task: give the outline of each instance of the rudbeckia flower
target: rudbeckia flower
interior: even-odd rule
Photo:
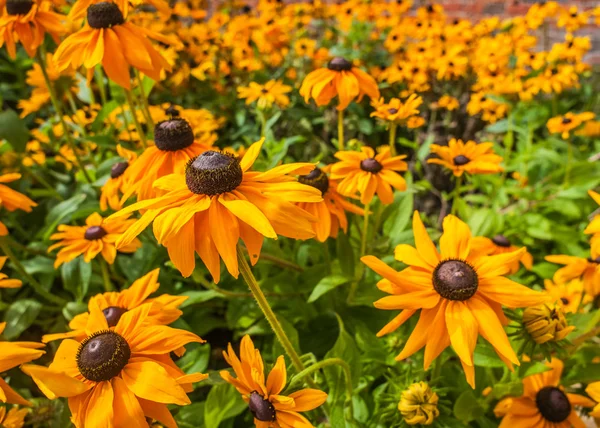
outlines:
[[[3,273],[0,273],[0,288],[17,288],[21,287],[22,283],[22,281],[15,279],[11,279],[7,277],[9,276]],[[5,263],[8,258],[9,257],[0,257],[0,270],[3,268]]]
[[[36,1],[32,0],[6,0],[5,13],[0,16],[0,49],[5,43],[9,55],[12,59],[16,59],[16,42],[20,42],[27,53],[31,57],[35,56],[38,48],[42,43],[46,33],[50,34],[58,44],[58,36],[65,33],[64,17],[51,11],[52,5],[51,1],[40,0]]]
[[[313,216],[318,220],[311,225],[319,242],[325,242],[329,237],[336,238],[340,228],[345,232],[347,231],[348,223],[346,215],[346,211],[359,215],[364,215],[364,210],[348,201],[343,196],[338,193],[337,189],[338,183],[334,180],[330,179],[322,169],[316,168],[308,174],[298,177],[299,182],[313,187],[321,191],[323,200],[319,202],[304,202],[298,203],[298,206]]]
[[[209,375],[198,373],[186,374],[173,363],[169,354],[189,343],[205,343],[202,339],[193,333],[161,325],[149,325],[147,320],[152,304],[145,304],[125,313],[114,327],[110,327],[104,315],[97,306],[92,307],[86,328],[86,336],[82,341],[66,339],[62,341],[50,366],[46,367],[28,364],[20,368],[31,377],[48,399],[67,398],[72,415],[71,420],[77,428],[131,426],[147,427],[146,418],[155,419],[170,428],[178,427],[166,404],[186,405],[191,404],[186,392],[192,392],[192,383],[201,381]]]
[[[129,11],[130,3],[135,6],[138,6],[145,3],[155,7],[156,10],[166,15],[170,15],[171,9],[167,1],[161,0],[115,0],[114,3],[116,3],[119,9],[123,11],[123,15],[127,16]],[[84,17],[89,6],[101,2],[98,0],[77,0],[70,9],[68,16],[69,20],[76,20]]]
[[[449,111],[457,110],[460,106],[459,100],[454,97],[447,95],[443,95],[437,102],[437,107],[439,108],[443,108]]]
[[[494,153],[493,148],[493,143],[489,142],[479,143],[472,141],[463,142],[462,140],[453,138],[449,141],[448,146],[442,146],[435,144],[431,144],[431,153],[439,155],[440,159],[434,158],[426,160],[431,164],[439,164],[451,170],[455,176],[460,177],[463,173],[476,174],[490,174],[500,172],[504,170],[500,164],[504,158]]]
[[[113,328],[124,314],[144,304],[151,304],[146,321],[151,324],[166,325],[176,321],[183,312],[178,308],[189,296],[175,296],[164,294],[154,298],[148,296],[158,290],[159,286],[158,279],[159,269],[157,268],[132,283],[130,287],[120,292],[109,292],[97,295],[91,298],[88,304],[88,311],[97,306],[101,310],[109,326]],[[89,320],[90,312],[85,312],[74,317],[68,324],[72,331],[66,333],[50,334],[41,337],[44,343],[60,339],[75,338],[80,341],[86,337],[85,329]]]
[[[9,211],[12,212],[18,209],[27,212],[31,212],[33,207],[38,206],[35,202],[26,196],[14,190],[3,184],[0,184],[0,205]],[[21,174],[15,173],[0,175],[0,183],[7,183],[12,182],[21,178]],[[4,224],[0,221],[0,236],[4,236],[8,235],[8,230]]]
[[[245,99],[246,106],[256,102],[259,109],[266,109],[271,108],[274,103],[281,108],[287,107],[290,102],[289,98],[286,94],[292,91],[292,87],[284,84],[279,80],[271,80],[263,85],[254,82],[250,82],[248,87],[241,86],[237,88],[239,99]]]
[[[70,226],[62,224],[58,226],[59,233],[51,234],[50,240],[61,240],[49,247],[47,252],[62,247],[58,253],[54,264],[55,268],[84,254],[84,260],[87,264],[99,254],[110,264],[114,263],[117,250],[114,242],[137,220],[120,218],[112,221],[105,220],[97,212],[87,217],[85,226]],[[118,250],[123,253],[132,253],[141,247],[141,242],[136,239]]]
[[[557,270],[553,277],[554,282],[559,283],[564,283],[577,278],[582,278],[584,289],[587,295],[595,296],[594,291],[600,283],[600,254],[592,249],[591,253],[589,258],[564,255],[554,255],[546,256],[545,260],[552,263],[560,264],[565,266]]]
[[[156,198],[138,202],[114,214],[109,218],[118,218],[139,210],[145,210],[140,220],[133,224],[117,242],[117,248],[130,246],[133,241],[150,223],[154,222],[153,231],[158,243],[167,247],[170,259],[184,277],[191,276],[195,266],[194,252],[198,253],[216,282],[220,280],[220,258],[222,258],[228,270],[234,277],[238,277],[237,245],[240,238],[244,241],[254,265],[258,260],[264,237],[276,239],[278,234],[297,239],[307,239],[314,236],[311,223],[316,219],[295,205],[296,202],[319,202],[322,198],[318,189],[299,183],[287,174],[306,174],[314,168],[314,164],[302,163],[283,165],[266,172],[249,171],[261,151],[263,139],[251,146],[241,160],[227,152],[207,151],[189,161],[184,174],[172,174],[155,181],[154,187],[163,194]]]
[[[600,254],[600,215],[595,215],[585,229],[583,233],[593,235],[590,243],[592,250],[592,252]],[[600,206],[600,194],[597,193],[589,189],[588,193],[594,200]]]
[[[475,387],[473,353],[479,334],[492,344],[499,356],[507,365],[520,364],[503,328],[508,322],[502,310],[503,305],[511,308],[524,307],[540,304],[547,300],[547,296],[510,280],[502,275],[509,273],[511,264],[520,259],[524,250],[490,256],[474,253],[471,248],[471,233],[469,227],[455,216],[449,215],[443,220],[443,233],[440,239],[440,252],[433,244],[418,214],[415,210],[413,221],[416,248],[405,244],[395,247],[395,259],[410,266],[399,273],[373,256],[366,256],[360,260],[384,278],[377,285],[379,289],[391,295],[376,301],[375,307],[386,310],[403,310],[379,332],[378,337],[393,332],[420,309],[419,319],[403,350],[395,359],[402,360],[425,347],[424,363],[425,369],[450,345],[456,352],[464,369],[468,383]]]
[[[351,101],[358,97],[359,103],[365,94],[374,99],[378,99],[380,95],[376,81],[368,74],[356,67],[346,59],[339,57],[335,57],[328,63],[327,67],[321,68],[310,73],[306,76],[300,89],[300,95],[304,97],[306,104],[312,97],[318,106],[327,105],[333,98],[337,96],[339,100],[337,110],[343,110],[347,108]]]
[[[590,397],[596,401],[596,403],[600,403],[600,382],[593,382],[588,385],[585,391]],[[596,404],[595,408],[590,412],[590,416],[596,417],[600,417],[600,404]],[[597,9],[600,11],[600,8]],[[600,12],[598,15],[600,16]]]
[[[422,98],[416,94],[413,94],[403,102],[397,98],[393,98],[387,103],[385,103],[384,99],[374,100],[370,103],[377,110],[371,113],[371,117],[376,117],[388,122],[392,122],[398,124],[405,122],[410,118],[419,114],[418,108],[423,102]]]
[[[571,131],[577,128],[587,121],[592,120],[595,116],[595,114],[591,112],[585,112],[576,114],[569,112],[562,116],[557,116],[548,120],[547,125],[549,132],[553,134],[560,133],[563,139],[568,139]]]
[[[486,237],[474,237],[471,241],[471,248],[473,252],[477,252],[487,256],[488,255],[496,255],[506,253],[510,253],[518,250],[521,248],[514,245],[503,235],[499,234],[490,239]],[[527,270],[531,270],[533,263],[533,257],[526,249],[522,254],[521,258],[513,263],[508,274],[515,274],[519,269],[520,262]]]
[[[594,407],[594,402],[588,398],[583,396],[566,392],[564,387],[560,385],[561,378],[564,366],[563,362],[553,357],[551,362],[545,363],[552,370],[526,377],[522,380],[524,391],[521,397],[508,397],[502,400],[496,407],[495,413],[503,418],[499,426],[501,428],[530,427],[559,428],[585,428],[586,424],[582,421],[575,410],[575,406]]]
[[[402,160],[407,157],[403,155],[392,157],[388,146],[381,147],[378,154],[371,148],[363,145],[361,152],[347,151],[339,151],[334,156],[341,161],[331,165],[331,178],[335,180],[341,180],[337,189],[342,195],[353,196],[360,192],[360,202],[366,205],[371,202],[376,193],[383,204],[391,204],[394,198],[392,188],[401,191],[406,190],[406,183],[404,179],[397,171],[407,171],[407,164]]]
[[[28,409],[18,409],[16,406],[7,411],[7,407],[0,407],[0,426],[7,428],[22,428],[24,425],[24,420],[28,413]]]
[[[122,194],[127,190],[128,184],[124,178],[124,173],[133,162],[137,159],[137,155],[135,152],[125,149],[119,143],[117,146],[117,151],[120,157],[124,159],[123,161],[115,163],[111,168],[110,173],[110,177],[101,189],[100,204],[101,211],[106,211],[109,207],[113,210],[118,210],[122,208],[123,204],[121,200]]]
[[[254,417],[255,426],[259,428],[312,428],[313,426],[300,412],[310,411],[322,405],[327,399],[327,393],[314,389],[305,389],[292,393],[288,396],[280,395],[287,383],[287,375],[285,361],[283,356],[279,356],[275,365],[265,381],[264,364],[259,350],[255,348],[251,338],[247,335],[242,338],[240,346],[240,357],[238,358],[230,343],[227,351],[222,353],[228,364],[232,367],[236,377],[232,376],[229,371],[224,370],[220,372],[221,377],[227,382],[234,386],[241,395]]]
[[[82,29],[66,38],[59,46],[54,55],[58,69],[63,70],[70,66],[77,69],[82,65],[89,70],[94,69],[96,65],[101,64],[108,77],[116,83],[127,90],[131,89],[130,78],[130,66],[135,68],[155,81],[159,81],[162,69],[171,70],[170,66],[164,57],[153,47],[148,38],[154,39],[166,44],[172,44],[172,40],[147,28],[138,26],[126,21],[117,4],[110,2],[100,2],[89,6],[87,10],[87,22]]]
[[[544,280],[544,286],[546,290],[551,297],[553,302],[555,302],[562,307],[565,313],[577,313],[582,299],[583,289],[583,282],[579,279],[575,279],[564,283],[556,283],[550,280]]]
[[[16,342],[0,341],[0,372],[3,373],[13,368],[32,361],[41,357],[46,352],[39,349],[44,347],[45,344],[33,342]],[[0,377],[0,402],[7,403],[25,405],[31,405],[31,403],[25,399],[16,392]],[[2,334],[6,326],[6,322],[0,323],[0,334]]]
[[[158,123],[155,127],[154,131],[155,145],[145,149],[136,162],[128,166],[122,178],[125,183],[125,191],[120,203],[122,204],[135,193],[139,201],[157,197],[156,191],[153,187],[153,183],[160,178],[173,173],[183,173],[188,162],[193,158],[210,149],[212,143],[196,140],[191,126],[185,119],[173,118]]]

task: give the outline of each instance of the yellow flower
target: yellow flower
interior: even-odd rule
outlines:
[[[245,103],[248,105],[257,102],[258,109],[266,109],[271,108],[274,103],[281,108],[288,107],[290,100],[286,94],[292,91],[292,86],[285,85],[279,80],[271,80],[263,85],[251,81],[248,87],[238,87],[237,90],[239,99],[245,99]]]
[[[14,190],[3,184],[0,184],[0,205],[10,212],[14,212],[18,209],[27,212],[31,212],[33,207],[37,207],[37,204],[26,196]],[[21,178],[21,174],[15,173],[0,175],[0,183],[9,183],[17,180]],[[0,221],[0,236],[4,236],[8,235],[8,230],[4,224]]]
[[[577,6],[572,6],[569,8],[560,8],[557,24],[558,28],[564,27],[566,31],[571,33],[579,29],[587,24],[589,18],[589,14],[586,12],[579,12]]]
[[[0,426],[7,428],[22,428],[24,425],[24,420],[28,413],[28,409],[18,409],[16,406],[7,411],[7,407],[0,407]]]
[[[591,112],[585,112],[577,114],[569,112],[562,116],[557,116],[548,120],[547,127],[550,133],[560,133],[563,139],[569,139],[569,132],[577,128],[585,122],[591,120],[595,117],[595,114]]]
[[[0,288],[18,288],[22,286],[22,281],[15,279],[11,279],[7,277],[9,276],[5,274],[0,272]],[[8,257],[4,256],[0,258],[0,270],[3,268]]]
[[[393,122],[397,124],[405,122],[409,119],[419,114],[418,108],[423,102],[422,98],[416,94],[413,94],[403,102],[397,98],[393,98],[387,103],[385,103],[383,98],[376,100],[372,100],[372,106],[377,110],[371,113],[371,117],[376,117],[389,122]]]
[[[401,399],[398,405],[398,409],[401,413],[405,422],[409,425],[431,425],[439,415],[439,411],[437,406],[439,398],[437,394],[431,389],[427,383],[423,382],[419,382],[411,385],[407,389],[402,392]]]
[[[122,195],[128,187],[128,183],[124,180],[124,174],[128,167],[137,159],[137,155],[135,152],[125,149],[119,143],[117,146],[117,152],[124,161],[118,162],[111,167],[110,176],[101,189],[100,204],[100,209],[105,212],[109,207],[113,210],[118,210],[122,208],[123,204],[121,200]]]
[[[110,264],[113,264],[116,257],[117,249],[114,242],[132,225],[137,221],[133,219],[104,220],[98,213],[92,213],[86,220],[86,226],[70,226],[62,224],[58,226],[58,233],[51,235],[50,239],[59,241],[48,248],[48,253],[63,246],[58,253],[54,264],[55,268],[84,254],[84,260],[87,264],[99,254]],[[132,253],[141,247],[141,242],[135,239],[126,246],[119,248],[119,252]]]
[[[240,357],[238,358],[230,343],[227,350],[223,355],[228,364],[232,367],[236,377],[232,376],[229,371],[224,370],[220,372],[221,377],[227,382],[234,386],[241,395],[254,417],[254,423],[257,428],[313,428],[313,426],[300,412],[312,410],[323,404],[327,398],[327,393],[314,389],[303,389],[292,393],[287,396],[281,394],[287,384],[287,375],[284,357],[280,355],[265,382],[264,364],[259,350],[255,348],[253,343],[249,336],[245,335],[242,339],[240,346]]]
[[[595,296],[594,290],[600,285],[600,255],[593,247],[589,258],[564,255],[550,255],[545,257],[545,260],[552,263],[566,265],[556,271],[553,278],[554,282],[559,283],[564,283],[576,278],[582,279],[585,292],[590,295]]]
[[[556,283],[550,280],[544,280],[544,285],[546,290],[551,297],[553,302],[554,302],[562,308],[565,313],[577,313],[582,299],[583,289],[583,283],[579,278],[563,283]]]
[[[600,403],[600,382],[593,382],[588,385],[585,391],[588,395],[598,403]],[[600,417],[600,404],[596,404],[592,412],[590,412],[590,416],[596,417]]]
[[[533,340],[538,344],[543,344],[549,342],[556,342],[562,340],[568,336],[575,328],[574,326],[569,326],[561,306],[549,305],[544,304],[540,306],[532,306],[525,309],[523,313],[523,323],[525,328]]]
[[[478,143],[471,141],[464,142],[453,138],[449,141],[448,146],[442,146],[435,144],[431,144],[431,152],[440,156],[440,159],[428,159],[427,162],[433,164],[440,164],[451,170],[455,176],[460,177],[463,173],[476,174],[491,174],[503,171],[503,167],[499,165],[503,160],[501,156],[495,154],[493,150],[493,143],[490,142]]]
[[[513,252],[519,250],[520,248],[511,244],[511,242],[503,235],[497,235],[490,239],[486,237],[474,237],[471,242],[471,247],[474,252],[479,252],[484,255],[494,255]],[[515,274],[519,269],[519,261],[526,269],[531,270],[533,263],[533,258],[531,254],[525,250],[520,259],[515,261],[511,266],[509,274]]]
[[[457,110],[460,106],[458,99],[448,95],[444,95],[438,100],[437,105],[439,108],[443,108],[449,111]]]

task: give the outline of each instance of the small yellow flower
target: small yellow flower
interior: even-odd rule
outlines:
[[[457,110],[460,106],[459,100],[454,97],[448,95],[444,95],[438,100],[437,105],[439,108],[443,108],[449,111]]]
[[[372,101],[372,106],[377,110],[371,113],[371,117],[376,117],[388,122],[392,122],[397,124],[406,122],[409,119],[419,114],[418,108],[423,102],[422,98],[415,94],[413,94],[403,102],[397,98],[393,98],[387,103],[385,103],[383,98]]]
[[[569,112],[562,116],[557,116],[548,120],[547,125],[549,132],[553,134],[560,133],[563,139],[568,139],[571,131],[577,128],[585,122],[592,120],[595,116],[595,114],[591,112],[585,112],[577,114]]]
[[[523,322],[526,329],[530,336],[537,344],[541,344],[552,341],[556,342],[565,338],[569,333],[576,328],[573,326],[569,326],[562,309],[560,306],[552,306],[545,304],[540,306],[525,308],[523,315]]]
[[[238,97],[245,100],[246,106],[256,102],[259,109],[261,110],[270,108],[274,104],[282,108],[287,107],[290,102],[289,98],[286,94],[292,91],[292,87],[291,86],[283,84],[283,82],[278,80],[271,80],[263,85],[251,81],[248,87],[238,87]]]
[[[423,382],[419,382],[411,385],[406,390],[402,392],[401,399],[398,405],[398,409],[401,413],[406,423],[410,425],[415,425],[419,424],[426,425],[431,425],[439,415],[439,411],[437,406],[439,398],[437,394],[431,389],[427,383]]]

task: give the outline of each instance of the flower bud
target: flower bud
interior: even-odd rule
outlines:
[[[432,424],[435,418],[439,416],[439,411],[437,405],[439,397],[425,382],[418,382],[409,386],[408,389],[402,392],[401,399],[398,405],[398,409],[401,413],[406,423],[410,425],[422,424],[427,425]]]
[[[555,305],[551,306],[545,305],[535,307],[531,307],[524,310],[523,317],[523,323],[525,328],[531,337],[537,344],[541,344],[552,341],[555,342],[562,340],[576,327],[569,326],[563,311],[560,307]]]

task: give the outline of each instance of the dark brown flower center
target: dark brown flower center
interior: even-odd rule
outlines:
[[[492,241],[495,245],[506,248],[511,246],[511,242],[503,235],[500,234],[495,236],[492,239]]]
[[[543,417],[548,421],[558,423],[565,421],[569,416],[571,412],[571,405],[568,398],[565,393],[558,388],[552,386],[548,386],[541,389],[536,396],[536,404]]]
[[[567,117],[564,117],[562,120],[562,124],[566,125],[571,123],[572,121],[573,120]]]
[[[87,10],[87,19],[89,26],[96,29],[109,28],[116,25],[120,25],[124,23],[124,17],[118,6],[114,3],[110,2],[102,2],[90,5]]]
[[[111,170],[110,175],[112,179],[117,178],[121,176],[125,171],[128,168],[129,164],[128,162],[118,162],[111,167]]]
[[[454,157],[453,161],[455,165],[460,166],[465,165],[470,162],[470,159],[463,155],[459,155],[455,157]]]
[[[254,391],[250,394],[248,405],[255,419],[264,422],[270,422],[275,421],[276,417],[275,409],[271,402],[265,399],[258,392]]]
[[[6,10],[9,15],[25,15],[30,12],[34,4],[34,2],[30,0],[8,0],[6,3]]]
[[[131,351],[127,342],[121,335],[109,330],[103,330],[95,333],[85,339],[81,344],[78,350],[76,358],[77,364],[81,374],[88,380],[96,382],[107,381],[118,375],[128,362],[131,355]]]
[[[352,63],[342,57],[335,57],[328,63],[328,67],[330,70],[339,71],[348,71],[352,69]]]
[[[369,158],[362,160],[360,164],[360,168],[364,171],[369,172],[375,174],[379,172],[383,169],[383,167],[376,159],[372,158]]]
[[[308,174],[300,177],[298,179],[299,182],[316,188],[321,191],[322,195],[326,193],[329,187],[329,180],[326,174],[319,168],[316,168]]]
[[[213,151],[207,151],[188,162],[185,173],[186,177],[186,183],[190,191],[197,194],[202,194],[211,196],[232,191],[240,185],[243,179],[243,172],[240,165],[239,160],[236,156],[228,153]]]
[[[102,311],[104,315],[109,327],[115,327],[118,323],[122,315],[126,313],[128,310],[124,308],[113,306],[107,308]]]
[[[389,108],[388,111],[389,114],[394,114],[398,113],[398,109],[394,108]]]
[[[600,264],[600,257],[596,257],[595,259],[590,257],[587,260],[589,263]]]
[[[185,149],[194,143],[194,134],[192,129],[188,122],[181,118],[174,118],[157,123],[154,130],[156,148],[164,151],[175,151]]]
[[[560,299],[562,303],[562,304],[567,305],[569,304],[569,300],[567,298],[563,297],[560,298]]]
[[[86,229],[86,230],[84,234],[84,238],[87,240],[98,240],[102,238],[107,235],[107,233],[105,229],[100,226],[91,226]]]
[[[434,288],[444,299],[463,301],[468,299],[474,295],[478,287],[478,277],[476,272],[473,267],[463,261],[453,259],[440,262],[434,270],[432,279]]]

